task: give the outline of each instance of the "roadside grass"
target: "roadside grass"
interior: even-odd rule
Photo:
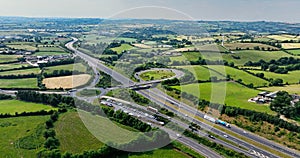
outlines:
[[[38,88],[37,83],[37,78],[27,78],[23,79],[0,79],[0,88]]]
[[[60,51],[52,51],[54,52],[50,51],[39,51],[41,52],[37,52],[32,55],[36,56],[40,56],[53,55],[67,55],[71,53]]]
[[[162,70],[154,70],[152,71],[148,71],[141,74],[140,75],[141,79],[145,81],[158,80],[169,78],[175,76],[175,73],[171,72],[172,71]]]
[[[42,126],[49,118],[49,116],[30,116],[26,117],[4,118],[0,119],[0,149],[1,157],[5,157],[9,158],[16,157],[22,157],[27,158],[32,157],[36,157],[36,152],[40,150],[39,146],[35,149],[31,149],[31,150],[20,148],[23,147],[28,147],[28,143],[32,145],[38,146],[42,145],[42,144],[44,140],[43,135],[40,135],[41,130]]]
[[[71,71],[76,70],[80,72],[86,72],[87,69],[85,65],[84,67],[84,65],[80,63],[76,63],[76,64],[59,65],[57,66],[45,67],[45,71],[43,72],[49,73],[53,73],[54,70],[67,70]]]
[[[256,104],[254,103],[248,102],[248,98],[249,99],[256,96],[260,91],[248,88],[237,83],[233,82],[219,82],[215,83],[211,82],[211,83],[189,84],[188,85],[174,86],[173,87],[187,93],[192,94],[199,97],[200,99],[204,99],[214,103],[227,104],[225,105],[233,106],[260,112],[265,112],[270,114],[274,114],[274,112],[270,110],[269,106],[267,105]]]
[[[31,51],[35,51],[38,49],[35,47],[30,45],[22,44],[11,44],[6,46],[9,47],[13,49],[22,50]]]
[[[18,63],[14,63],[12,64],[0,64],[0,70],[4,70],[16,68],[26,67],[30,65],[26,63],[22,64]]]
[[[226,75],[224,76],[230,75],[230,77],[234,79],[236,82],[239,79],[241,79],[243,83],[247,84],[247,85],[252,83],[254,86],[255,87],[259,87],[268,85],[268,81],[262,79],[252,75],[244,71],[236,69],[231,67],[226,66],[212,65],[208,65],[210,66],[205,66],[207,67],[218,72],[224,72],[224,68],[226,72],[225,71]]]
[[[276,91],[286,91],[292,94],[300,94],[300,86],[299,84],[295,84],[293,85],[277,86],[269,87],[259,88],[260,90],[273,92]]]
[[[279,78],[283,79],[284,83],[294,84],[299,83],[300,79],[300,70],[294,71],[289,71],[288,74],[279,74],[271,72],[265,71],[249,70],[250,72],[255,73],[264,73],[264,76],[267,78],[272,78],[274,79]]]
[[[187,158],[191,156],[186,155],[186,154],[174,149],[170,147],[165,147],[163,148],[162,148],[151,151],[140,153],[131,153],[127,155],[119,156],[122,158]]]
[[[258,47],[257,46],[261,48],[261,49],[264,48],[265,50],[269,50],[267,49],[269,48],[273,50],[279,50],[279,48],[272,46],[264,44],[258,43],[227,43],[223,45],[228,49],[233,51],[237,49],[235,48],[246,49],[254,50],[254,47]]]
[[[92,89],[84,89],[84,90],[77,92],[76,95],[82,97],[87,97],[96,96],[100,94],[102,92],[100,90]]]
[[[18,57],[19,58],[23,57],[19,55],[2,55],[1,53],[0,58],[0,63],[11,62],[18,61]]]
[[[41,71],[40,70],[39,68],[29,68],[31,69],[18,70],[8,71],[0,72],[0,76],[11,75],[24,75],[34,73],[32,74],[37,74]]]
[[[17,111],[17,113],[28,112],[34,112],[42,110],[48,111],[50,110],[54,110],[56,109],[52,107],[47,105],[33,103],[29,102],[25,102],[17,100],[0,100],[0,113],[3,114],[7,113],[10,114],[14,115]]]
[[[186,61],[196,61],[200,58],[198,57],[202,57],[201,53],[199,52],[182,52],[182,55],[180,56],[174,56],[170,57],[170,60],[173,61],[181,61],[179,62]]]
[[[98,149],[104,145],[103,141],[107,143],[109,141],[117,143],[124,143],[129,141],[137,137],[136,132],[131,132],[126,129],[120,128],[124,125],[115,124],[106,118],[98,116],[93,115],[89,113],[82,111],[77,112],[69,112],[64,114],[60,116],[59,120],[55,124],[55,130],[57,134],[57,137],[60,141],[60,150],[63,152],[80,153],[87,150]]]
[[[53,89],[57,88],[61,88],[68,89],[78,87],[85,84],[90,80],[91,76],[91,75],[86,74],[82,74],[80,75],[65,76],[61,77],[45,78],[43,81],[43,82],[47,88]]]
[[[127,44],[123,44],[119,47],[111,48],[112,50],[118,52],[116,53],[120,54],[124,51],[127,50],[131,50],[133,47],[131,45]]]

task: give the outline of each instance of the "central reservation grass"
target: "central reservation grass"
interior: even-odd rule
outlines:
[[[26,78],[24,79],[0,79],[0,88],[38,88],[37,83],[37,79],[35,78]]]
[[[20,157],[29,158],[36,157],[36,152],[40,150],[40,148],[35,149],[31,150],[21,148],[22,144],[25,145],[30,142],[34,142],[41,146],[44,140],[43,136],[40,132],[40,129],[38,132],[38,126],[42,126],[49,118],[49,116],[32,116],[28,117],[5,118],[0,119],[0,149],[1,157],[6,158],[13,158]],[[21,139],[26,141],[28,142],[22,142],[18,140],[22,140]]]
[[[248,99],[249,99],[256,96],[260,91],[252,89],[250,89],[241,85],[237,83],[231,82],[219,82],[217,83],[209,83],[191,84],[179,86],[172,86],[175,88],[183,91],[196,96],[199,96],[199,98],[207,100],[212,102],[224,104],[224,103],[230,106],[234,106],[242,108],[247,109],[253,110],[261,112],[265,112],[273,114],[274,112],[271,111],[268,105],[262,105],[249,102],[248,103]],[[225,101],[224,99],[225,96]]]
[[[140,75],[141,79],[145,80],[146,81],[155,80],[159,80],[169,78],[175,76],[175,73],[171,72],[172,71],[162,70],[152,70],[154,71],[149,71],[145,72]]]

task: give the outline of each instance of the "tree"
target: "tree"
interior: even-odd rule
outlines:
[[[289,107],[291,103],[292,99],[292,97],[288,94],[289,93],[285,91],[281,91],[276,94],[276,98],[271,102],[270,106],[271,110],[278,112],[282,114],[284,108]]]

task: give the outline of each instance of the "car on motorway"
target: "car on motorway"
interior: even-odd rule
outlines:
[[[177,134],[175,135],[179,138],[183,137],[179,134]]]
[[[208,135],[209,138],[215,139],[215,137],[211,135]]]
[[[222,135],[226,138],[228,138],[228,135],[224,134],[226,135]]]

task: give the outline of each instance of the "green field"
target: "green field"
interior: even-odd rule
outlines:
[[[294,85],[278,86],[271,87],[261,88],[259,89],[261,90],[274,92],[275,91],[286,91],[292,94],[300,94],[300,85],[298,84],[296,84]]]
[[[274,79],[279,78],[283,79],[284,83],[289,82],[287,83],[292,84],[299,83],[300,79],[300,70],[296,71],[289,71],[288,74],[279,74],[271,72],[265,71],[249,70],[250,72],[255,73],[264,73],[264,76],[267,78],[272,78]]]
[[[39,46],[38,48],[40,52],[64,52],[64,50],[58,47],[45,47]]]
[[[300,49],[297,49],[293,50],[286,50],[289,52],[295,55],[300,55]]]
[[[224,66],[210,65],[212,66],[206,66],[213,70],[217,71],[218,72],[223,72],[225,68],[226,74],[225,76],[228,75],[236,81],[239,79],[241,79],[243,83],[248,84],[246,85],[253,83],[254,87],[259,87],[268,85],[268,81],[262,79],[252,75],[244,71],[233,68],[232,67]]]
[[[7,75],[22,75],[34,73],[34,74],[38,74],[40,71],[40,69],[38,68],[29,68],[31,69],[18,70],[8,71],[0,72],[1,77],[2,76]]]
[[[60,150],[63,152],[68,151],[72,153],[80,153],[86,150],[99,149],[104,144],[101,142],[105,142],[109,141],[117,143],[124,143],[130,141],[135,138],[136,138],[137,134],[136,132],[130,132],[124,129],[119,127],[123,125],[118,125],[118,126],[106,118],[97,116],[81,111],[80,110],[79,114],[75,112],[67,113],[63,114],[59,119],[59,121],[55,123],[55,128],[57,135],[57,137],[60,141]]]
[[[155,80],[159,80],[169,78],[175,76],[175,73],[172,72],[167,70],[154,70],[152,71],[148,71],[141,74],[140,73],[140,78],[145,81]]]
[[[272,46],[264,44],[258,43],[228,43],[224,45],[227,49],[235,51],[233,50],[236,50],[236,48],[244,49],[248,49],[252,50],[255,48],[253,47],[259,46],[261,50],[263,47],[265,50],[269,50],[267,49],[269,48],[273,50],[279,50],[279,48]]]
[[[71,53],[63,52],[64,51],[57,52],[59,51],[53,52],[55,51],[51,52],[42,51],[38,52],[37,52],[32,55],[36,56],[40,56],[53,55],[67,55]]]
[[[23,56],[18,55],[0,55],[0,63],[10,62],[17,61],[19,60],[17,59]]]
[[[282,57],[289,57],[293,56],[282,51],[264,51],[248,50],[244,50],[242,51],[235,51],[235,53],[233,54],[227,54],[223,55],[223,59],[229,62],[233,62],[237,65],[243,65],[247,62],[249,61],[256,62],[262,59],[266,61],[269,61],[273,59],[278,59]],[[240,57],[240,59],[235,59],[234,56],[236,57]]]
[[[46,105],[33,103],[20,101],[18,100],[0,100],[0,113],[3,114],[7,113],[11,114],[15,114],[15,112],[21,113],[22,112],[34,112],[44,110],[48,111],[50,110],[54,110],[56,109]]]
[[[128,44],[123,44],[119,47],[111,48],[114,52],[115,51],[119,54],[123,52],[125,50],[130,50],[134,48],[130,45]]]
[[[212,78],[213,76],[217,77],[219,79],[225,79],[225,77],[224,73],[221,73],[225,71],[225,68],[223,71],[219,72],[218,72],[211,70],[204,66],[200,66],[196,65],[198,66],[192,65],[194,66],[179,66],[176,68],[182,68],[187,70],[193,73],[196,79],[196,80],[205,81],[209,80],[211,76]]]
[[[0,70],[4,70],[16,68],[26,67],[30,65],[28,64],[24,63],[26,64],[14,63],[16,64],[0,64]]]
[[[85,65],[84,67],[84,65],[80,63],[76,63],[76,64],[58,65],[58,66],[45,67],[45,71],[43,71],[47,73],[51,73],[55,70],[69,70],[71,71],[76,70],[80,72],[86,72],[86,68],[87,69]]]
[[[249,102],[248,103],[248,99],[249,99],[256,96],[260,91],[248,88],[241,85],[237,83],[231,82],[227,82],[226,84],[224,82],[220,82],[216,83],[210,83],[190,84],[181,86],[174,86],[174,88],[178,89],[183,91],[196,96],[200,94],[199,98],[207,100],[212,102],[224,104],[224,103],[230,106],[234,106],[242,108],[247,109],[253,110],[261,112],[265,112],[273,114],[274,112],[271,111],[268,105],[262,105]],[[225,101],[224,99],[225,96]]]
[[[15,44],[13,45],[7,45],[8,47],[19,50],[34,51],[38,50],[37,49],[36,47],[29,45],[27,45],[23,44],[25,45],[21,44]]]
[[[0,88],[38,88],[37,83],[37,79],[35,78],[26,78],[24,79],[0,79]]]
[[[36,152],[40,150],[40,148],[30,150],[21,148],[19,147],[28,147],[28,144],[32,145],[41,146],[43,143],[44,139],[42,134],[43,126],[42,126],[49,118],[49,116],[31,116],[29,117],[4,118],[0,119],[0,149],[1,157],[6,158],[14,158],[19,157],[29,158],[36,157]]]
[[[196,61],[200,58],[198,57],[202,57],[202,56],[200,52],[183,52],[181,56],[176,56],[170,57],[171,61]]]

